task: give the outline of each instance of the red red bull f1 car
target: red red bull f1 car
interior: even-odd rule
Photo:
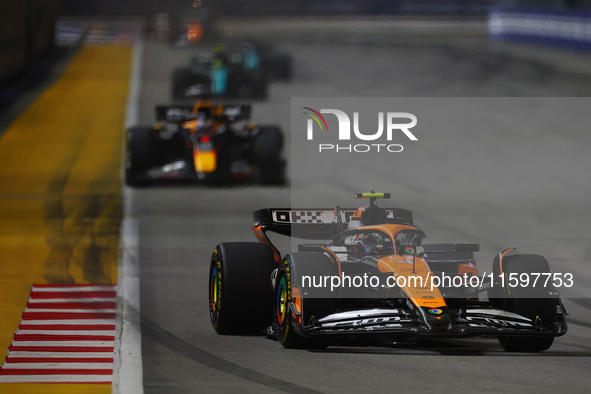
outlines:
[[[371,204],[355,209],[264,209],[254,212],[254,233],[259,243],[234,242],[218,244],[212,255],[209,276],[209,305],[211,322],[218,334],[238,334],[255,333],[265,329],[286,348],[306,348],[363,341],[383,344],[416,338],[495,337],[506,351],[537,352],[549,349],[555,338],[567,332],[565,313],[548,261],[538,254],[515,254],[515,248],[504,249],[495,257],[489,272],[479,272],[473,254],[479,250],[479,244],[424,244],[425,232],[415,225],[410,211],[398,208],[382,208],[375,203],[377,198],[390,198],[388,193],[356,193],[356,198],[369,198]],[[326,241],[319,243],[301,243],[297,251],[282,255],[266,236],[269,231],[297,238]]]
[[[127,130],[125,173],[126,183],[131,186],[145,185],[157,180],[183,179],[214,183],[227,183],[249,181],[279,185],[285,183],[285,161],[283,157],[284,136],[280,128],[273,126],[256,125],[250,122],[251,105],[218,105],[203,100],[192,106],[156,106],[157,125],[150,127],[133,127]]]

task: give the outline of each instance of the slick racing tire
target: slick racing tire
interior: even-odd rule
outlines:
[[[261,100],[265,100],[268,96],[268,84],[265,78],[257,78],[253,83],[253,89],[252,98],[254,99]]]
[[[259,179],[260,183],[270,185],[280,185],[285,183],[285,163],[282,158],[283,146],[284,145],[283,134],[279,128],[274,126],[261,126],[256,135],[255,147],[258,160],[259,172]]]
[[[506,351],[511,352],[533,353],[545,351],[551,347],[555,337],[529,337],[507,336],[503,336],[498,338],[501,345]]]
[[[302,275],[337,276],[339,271],[327,256],[315,253],[293,253],[286,256],[280,266],[275,284],[275,304],[273,330],[279,342],[286,348],[321,348],[326,347],[326,343],[321,339],[305,337],[298,333],[305,326],[312,324],[316,320],[335,312],[335,296],[329,298],[326,293],[321,297],[308,297],[302,293],[306,290],[302,285]]]
[[[275,59],[272,62],[272,78],[276,80],[287,81],[291,80],[293,76],[293,62],[291,56],[287,55],[277,55]]]
[[[144,186],[149,184],[150,180],[146,177],[146,172],[152,165],[155,152],[155,142],[153,129],[144,127],[133,127],[127,130],[127,140],[125,166],[125,183],[129,186]]]
[[[211,322],[217,333],[222,335],[233,334],[239,335],[259,333],[271,324],[273,319],[273,297],[271,281],[271,275],[276,266],[273,252],[270,246],[265,244],[245,242],[232,242],[217,245],[212,255],[208,280],[209,284],[209,309]]]
[[[529,285],[525,287],[520,286],[510,287],[506,286],[504,303],[507,310],[530,319],[542,329],[547,330],[557,322],[557,311],[558,299],[550,294],[556,292],[551,283],[544,287],[544,281],[538,280],[535,286]],[[506,278],[511,274],[525,274],[530,275],[534,273],[552,273],[546,258],[539,255],[527,254],[504,256],[502,271]],[[506,351],[515,352],[540,352],[550,348],[554,340],[554,336],[499,336],[499,342]]]

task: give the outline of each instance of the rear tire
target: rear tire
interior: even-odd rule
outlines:
[[[265,244],[245,242],[232,242],[217,245],[212,255],[209,274],[209,305],[210,317],[213,327],[218,334],[257,334],[270,325],[273,319],[273,296],[271,282],[271,274],[276,265],[273,252],[270,246]]]
[[[152,166],[154,158],[155,150],[154,136],[153,129],[144,127],[133,127],[127,130],[127,141],[125,167],[125,183],[130,186],[144,186],[149,184],[150,182],[145,173]]]
[[[535,287],[531,285],[524,287],[518,286],[505,288],[505,297],[501,301],[508,311],[524,316],[539,324],[541,328],[547,329],[557,322],[557,299],[549,294],[556,291],[550,282],[546,288],[543,280],[538,280]],[[533,273],[552,273],[546,258],[539,255],[529,254],[519,254],[504,257],[502,271],[507,276],[512,273],[520,274],[524,273],[529,275]],[[501,345],[506,351],[515,352],[540,352],[550,348],[554,340],[553,336],[502,336],[498,338]]]
[[[286,82],[291,80],[293,76],[293,62],[291,56],[287,55],[277,55],[275,60],[273,62],[274,67],[273,68],[273,79],[278,80],[284,81]]]
[[[270,185],[280,185],[285,183],[285,162],[282,158],[283,147],[284,143],[283,134],[279,128],[274,126],[263,126],[259,128],[256,137],[256,146],[259,169],[259,179],[260,183]]]
[[[258,100],[265,100],[268,96],[268,84],[265,78],[260,78],[253,81],[253,91],[252,98]]]

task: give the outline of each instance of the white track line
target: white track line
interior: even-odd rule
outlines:
[[[122,184],[124,213],[121,231],[121,240],[122,256],[119,261],[119,277],[118,284],[119,304],[122,315],[118,322],[118,330],[121,334],[116,336],[116,346],[112,382],[112,394],[143,394],[143,370],[141,350],[140,301],[139,235],[138,224],[134,209],[134,190]],[[126,129],[135,125],[139,122],[139,107],[142,63],[144,42],[140,37],[135,41],[133,54],[131,75],[124,128]]]
[[[35,383],[62,383],[60,382],[69,383],[109,383],[113,380],[113,375],[4,375],[0,377],[0,383],[28,383],[26,382]]]

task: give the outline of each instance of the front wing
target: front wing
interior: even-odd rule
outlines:
[[[500,309],[486,308],[464,308],[450,311],[448,320],[443,324],[437,324],[421,319],[417,313],[411,313],[403,309],[366,309],[335,313],[311,322],[306,326],[295,327],[300,334],[306,336],[329,335],[346,336],[363,334],[431,336],[436,337],[457,337],[486,336],[493,337],[505,335],[542,336],[560,336],[566,333],[567,327],[561,306],[557,306],[557,313],[561,318],[550,327],[542,328],[529,318]]]
[[[236,160],[226,163],[213,173],[199,173],[194,170],[193,164],[187,160],[177,160],[166,164],[154,167],[137,176],[139,181],[156,180],[177,180],[181,179],[191,181],[213,182],[218,181],[250,181],[255,180],[256,174],[252,166],[245,160]]]

